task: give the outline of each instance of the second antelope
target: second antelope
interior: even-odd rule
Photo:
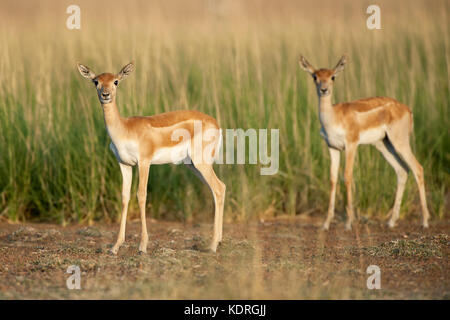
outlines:
[[[352,203],[352,181],[354,160],[358,144],[373,144],[382,154],[395,171],[397,175],[397,190],[394,205],[391,211],[392,215],[388,223],[389,227],[394,227],[399,217],[399,212],[409,168],[413,171],[419,190],[423,219],[423,226],[428,227],[429,214],[426,201],[423,169],[411,151],[410,142],[410,135],[413,130],[413,118],[411,110],[405,105],[391,98],[381,97],[367,98],[333,105],[331,99],[335,78],[344,68],[347,59],[344,54],[334,69],[316,69],[301,55],[299,65],[313,77],[319,100],[319,117],[321,124],[321,134],[328,146],[331,159],[331,191],[328,212],[323,228],[328,229],[334,214],[336,187],[340,160],[340,151],[345,149],[345,181],[347,192],[347,217],[346,228],[351,230],[351,225],[354,218],[354,213]]]
[[[111,140],[110,147],[118,160],[123,179],[122,196],[122,210],[120,228],[117,240],[111,251],[116,255],[125,238],[125,230],[132,178],[132,166],[138,165],[139,171],[138,200],[142,225],[139,252],[146,252],[148,239],[145,210],[149,169],[151,164],[159,164],[183,162],[210,187],[213,194],[215,205],[214,232],[210,249],[215,252],[219,243],[222,239],[222,231],[225,190],[225,184],[217,178],[213,169],[213,161],[205,161],[204,156],[212,158],[219,153],[221,138],[221,131],[216,120],[208,115],[195,111],[175,111],[146,117],[142,116],[125,118],[120,116],[116,103],[116,91],[120,82],[134,70],[134,63],[129,63],[118,74],[104,73],[97,75],[85,65],[78,64],[78,69],[82,76],[92,81],[96,89],[103,111],[106,128]],[[177,143],[185,132],[189,138]],[[195,128],[199,122],[200,132]],[[202,150],[193,150],[199,146]],[[195,142],[200,140],[200,144]]]

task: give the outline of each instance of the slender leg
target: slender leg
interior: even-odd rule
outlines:
[[[211,251],[216,252],[218,245],[222,238],[223,220],[224,201],[225,197],[226,186],[222,181],[218,179],[215,173],[211,164],[195,164],[194,162],[194,168],[189,168],[197,170],[201,175],[206,183],[210,188],[213,194],[215,205],[215,210],[214,229],[212,242],[210,246]]]
[[[203,182],[209,186],[208,182],[205,180],[201,172],[191,163],[185,163],[186,166]],[[222,240],[222,228],[220,228],[219,231],[219,244]],[[223,215],[221,215],[221,218],[219,222],[219,225],[223,225]],[[214,193],[213,194],[215,203],[215,207],[216,205],[216,199]],[[210,187],[211,191],[213,190]]]
[[[111,251],[111,252],[116,255],[120,247],[123,243],[125,239],[125,234],[127,215],[128,205],[130,197],[130,193],[132,178],[132,167],[130,166],[119,163],[122,175],[122,208],[120,228],[117,240]]]
[[[403,195],[408,175],[409,170],[407,166],[399,157],[393,146],[387,138],[383,139],[385,140],[375,143],[375,147],[381,152],[387,161],[394,169],[397,175],[397,188],[395,200],[394,205],[392,209],[392,214],[391,218],[388,223],[388,226],[392,228],[395,224],[399,217],[399,213]]]
[[[139,247],[139,252],[146,253],[147,251],[148,236],[146,222],[146,218],[145,209],[147,193],[147,185],[150,165],[149,162],[139,162],[139,181],[138,192],[137,194],[140,212],[141,220],[141,241]]]
[[[409,143],[409,138],[399,141],[393,140],[389,137],[394,146],[396,150],[403,158],[412,171],[414,175],[419,191],[421,204],[422,208],[423,222],[423,227],[426,228],[428,227],[429,212],[427,206],[425,187],[424,179],[423,168],[420,164],[416,159],[411,150]]]
[[[340,151],[336,149],[330,148],[329,149],[331,161],[330,170],[330,177],[331,189],[329,203],[328,212],[327,217],[324,223],[323,229],[328,231],[330,223],[334,216],[335,200],[337,182],[340,160]]]
[[[345,174],[345,182],[347,194],[347,208],[346,206],[347,216],[346,229],[349,230],[351,229],[351,226],[354,219],[354,212],[352,202],[352,189],[353,173],[354,159],[356,154],[357,144],[350,144],[346,146],[345,155],[346,155]]]

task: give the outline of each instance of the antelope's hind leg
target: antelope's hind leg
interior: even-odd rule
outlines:
[[[388,132],[389,139],[393,145],[398,154],[402,156],[402,157],[413,173],[418,186],[422,210],[423,220],[422,218],[423,227],[427,229],[428,225],[429,213],[427,205],[425,188],[423,168],[417,160],[412,152],[409,142],[409,136],[404,137],[399,134],[395,135],[396,133]]]
[[[214,198],[215,208],[214,226],[213,237],[210,247],[210,251],[216,252],[218,244],[222,241],[223,219],[223,215],[224,205],[226,186],[222,181],[218,179],[214,171],[212,164],[185,164],[201,178],[202,182],[203,181],[208,185],[212,192]]]

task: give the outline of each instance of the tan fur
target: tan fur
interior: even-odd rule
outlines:
[[[140,252],[146,252],[148,239],[145,214],[145,208],[149,168],[153,161],[160,161],[156,163],[170,163],[166,159],[170,151],[178,147],[186,152],[186,161],[192,160],[192,163],[186,163],[188,167],[206,183],[212,191],[215,203],[215,215],[213,239],[210,247],[212,251],[216,251],[218,243],[222,240],[223,210],[225,193],[225,184],[218,179],[214,172],[212,163],[206,163],[194,152],[194,133],[201,134],[202,148],[205,149],[211,142],[204,137],[206,130],[211,129],[220,130],[218,123],[213,117],[197,111],[182,110],[169,112],[151,116],[141,116],[122,118],[119,113],[116,103],[116,92],[118,83],[130,74],[134,68],[134,63],[129,63],[116,75],[109,73],[103,73],[97,76],[86,66],[78,64],[78,68],[82,76],[93,81],[96,86],[98,96],[103,109],[106,128],[111,139],[111,149],[118,159],[123,178],[122,197],[122,212],[120,229],[116,243],[112,249],[113,254],[117,254],[119,248],[125,239],[125,230],[128,204],[130,196],[131,181],[132,177],[131,166],[137,164],[139,168],[139,175],[138,198],[142,225],[141,242],[139,248]],[[190,145],[184,145],[173,139],[172,134],[179,129],[183,129],[191,135]],[[218,151],[219,141],[222,137],[216,136],[213,141],[212,158]],[[201,122],[202,133],[195,132],[195,122]]]
[[[173,111],[151,116],[145,117],[134,117],[128,118],[128,122],[132,123],[139,120],[148,121],[152,127],[166,127],[171,126],[177,123],[194,120],[200,120],[206,123],[210,123],[213,127],[219,128],[216,120],[212,117],[198,111],[192,110],[182,110],[178,111]]]
[[[139,145],[143,146],[142,151],[142,156],[146,158],[151,158],[154,153],[160,148],[178,145],[178,141],[173,141],[171,138],[172,133],[178,129],[183,129],[187,130],[192,138],[194,137],[194,121],[201,121],[202,125],[203,131],[209,128],[220,129],[215,119],[198,111],[184,110],[174,111],[147,117],[139,117],[119,118],[120,123],[114,125],[121,126],[123,131],[122,136],[139,141]],[[114,123],[115,119],[111,119],[109,123]]]
[[[412,119],[412,113],[408,107],[394,99],[383,97],[375,97],[356,100],[351,102],[340,103],[333,105],[333,111],[336,118],[336,123],[342,124],[348,135],[348,139],[354,142],[358,142],[359,133],[368,129],[379,127],[382,125],[390,125],[398,119],[400,119],[405,116]],[[410,132],[412,128],[408,128],[408,132]]]
[[[383,155],[397,173],[397,190],[396,197],[389,226],[393,227],[398,219],[401,202],[407,177],[408,167],[412,169],[419,188],[423,217],[423,226],[428,227],[429,214],[426,202],[423,170],[412,153],[409,142],[409,136],[413,129],[413,118],[411,110],[405,105],[394,99],[385,97],[375,97],[340,103],[332,105],[331,99],[335,77],[343,70],[347,60],[346,56],[343,56],[334,69],[321,69],[315,70],[302,55],[299,61],[301,68],[310,73],[314,80],[319,99],[319,116],[322,126],[321,133],[330,148],[331,166],[330,172],[331,178],[331,188],[328,215],[323,227],[327,230],[334,215],[334,210],[336,187],[339,164],[339,150],[345,150],[346,161],[345,174],[345,181],[347,192],[347,210],[348,218],[346,226],[350,230],[354,215],[352,201],[353,166],[358,144],[373,144]]]

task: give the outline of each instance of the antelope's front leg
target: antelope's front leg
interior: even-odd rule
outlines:
[[[346,229],[351,231],[351,226],[354,219],[354,212],[352,202],[352,187],[353,175],[354,157],[355,159],[357,144],[350,144],[346,146],[346,154],[345,177],[345,182],[347,194],[347,208],[346,206],[347,216]]]
[[[141,220],[141,239],[139,247],[139,253],[146,253],[147,251],[148,236],[146,222],[146,216],[145,211],[147,192],[147,186],[149,171],[150,163],[145,161],[143,162],[139,162],[139,181],[138,192],[137,194],[140,212]]]
[[[336,190],[338,175],[340,160],[340,151],[333,148],[329,148],[330,156],[331,160],[330,169],[330,181],[331,187],[329,203],[328,212],[327,217],[324,223],[323,228],[324,230],[328,230],[332,219],[334,218],[335,200]]]
[[[122,175],[122,208],[120,228],[117,240],[111,251],[113,254],[117,254],[120,247],[123,243],[125,239],[125,231],[126,227],[127,213],[128,205],[130,197],[130,193],[132,178],[132,167],[130,166],[119,163]]]

